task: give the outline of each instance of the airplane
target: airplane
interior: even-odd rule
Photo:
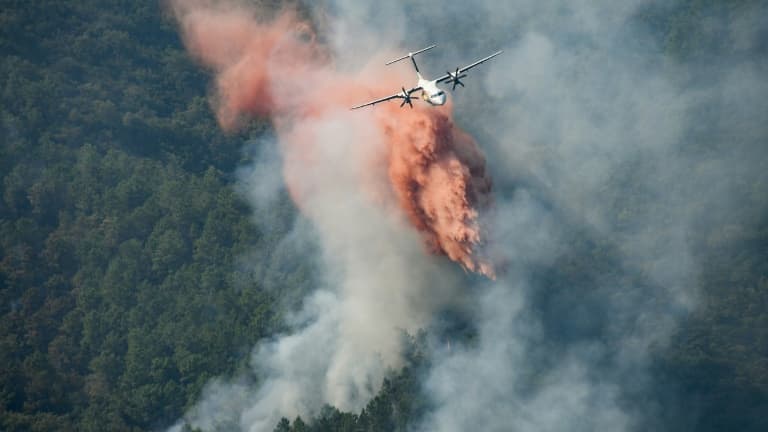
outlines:
[[[434,48],[438,45],[432,45],[414,52],[410,52],[406,55],[386,63],[385,65],[389,65],[410,58],[416,71],[418,81],[416,86],[407,90],[403,86],[400,92],[365,103],[351,108],[353,110],[373,105],[394,99],[404,99],[400,105],[401,109],[407,103],[412,109],[413,106],[411,93],[421,90],[420,98],[431,105],[436,106],[444,105],[446,102],[446,93],[436,85],[445,82],[453,85],[451,90],[455,91],[457,85],[464,87],[464,83],[460,80],[467,76],[465,72],[476,66],[481,64],[501,54],[503,51],[498,51],[486,57],[468,65],[460,68],[456,67],[455,72],[448,71],[445,75],[433,80],[427,80],[421,74],[414,56]]]

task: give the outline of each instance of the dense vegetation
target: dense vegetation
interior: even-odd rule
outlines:
[[[185,54],[173,24],[155,0],[120,1],[1,0],[0,7],[0,175],[0,430],[149,430],[168,426],[195,402],[208,378],[234,372],[248,360],[249,349],[260,339],[279,330],[282,321],[276,305],[312,284],[312,262],[304,257],[281,254],[276,246],[291,225],[296,212],[285,196],[263,220],[250,220],[251,212],[231,188],[234,169],[247,158],[240,149],[245,138],[269,129],[259,122],[237,136],[220,133],[205,97],[209,78]],[[662,415],[689,409],[701,414],[696,430],[768,430],[768,261],[768,177],[740,189],[751,208],[748,217],[721,220],[698,249],[704,271],[701,278],[705,306],[686,322],[669,350],[659,353],[656,374],[688,396]],[[362,413],[342,413],[329,406],[315,419],[283,420],[276,431],[399,430],[426,409],[417,381],[428,360],[415,341],[409,367],[393,375]],[[713,2],[689,0],[651,10],[642,18],[656,31],[667,55],[700,62],[704,55],[717,55],[717,35],[698,25],[698,11]],[[583,253],[581,267],[593,266],[599,259]],[[721,8],[744,6],[749,1],[726,1]],[[245,267],[237,260],[247,255],[253,257]]]
[[[147,430],[173,422],[196,398],[207,379],[231,371],[244,361],[256,340],[276,330],[275,287],[292,278],[308,280],[301,265],[288,265],[270,252],[290,226],[294,211],[286,197],[265,223],[252,223],[249,210],[230,186],[245,135],[221,135],[206,100],[207,77],[187,58],[171,20],[162,16],[158,1],[1,2],[0,11],[0,74],[2,78],[1,137],[2,198],[0,206],[0,430]],[[237,259],[258,250],[257,267],[238,265]]]

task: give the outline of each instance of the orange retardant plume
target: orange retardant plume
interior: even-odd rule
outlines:
[[[187,48],[196,59],[215,73],[215,105],[219,124],[226,130],[234,130],[250,117],[270,117],[284,152],[286,182],[293,198],[301,209],[311,187],[297,180],[298,174],[310,171],[318,159],[312,156],[319,146],[328,145],[319,139],[310,124],[329,115],[346,116],[350,123],[371,122],[370,126],[384,142],[384,150],[376,151],[370,162],[360,169],[367,174],[360,184],[385,208],[397,208],[421,235],[431,253],[446,255],[467,270],[494,277],[493,266],[478,253],[483,243],[478,211],[490,205],[491,182],[485,170],[485,160],[475,141],[453,123],[450,103],[442,107],[432,107],[415,100],[415,109],[399,108],[399,100],[377,105],[373,112],[349,111],[350,106],[397,91],[404,84],[415,80],[411,73],[382,68],[384,54],[375,55],[371,65],[355,73],[336,71],[329,49],[316,41],[310,25],[300,20],[294,12],[286,10],[268,22],[259,20],[254,10],[235,4],[180,0],[170,3],[180,23]]]

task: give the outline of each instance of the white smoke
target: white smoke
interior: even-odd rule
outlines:
[[[421,430],[557,431],[674,429],[655,422],[654,387],[648,370],[654,350],[662,350],[682,318],[697,305],[698,266],[690,246],[700,237],[693,224],[706,213],[737,210],[740,204],[728,191],[736,182],[734,175],[748,177],[758,172],[748,153],[735,157],[729,150],[698,154],[685,150],[701,120],[694,112],[707,103],[735,142],[766,139],[766,83],[754,74],[761,65],[753,59],[709,66],[726,79],[704,87],[690,84],[691,71],[663,54],[640,28],[632,28],[634,15],[651,2],[511,2],[505,7],[481,0],[472,7],[492,11],[486,17],[492,40],[508,40],[503,57],[489,65],[484,94],[457,95],[457,117],[473,125],[468,128],[493,138],[484,142],[496,183],[516,189],[518,193],[499,201],[495,232],[506,232],[501,249],[511,257],[511,270],[479,298],[481,312],[477,314],[478,344],[440,358],[427,379],[426,390],[438,407],[421,423]],[[542,276],[540,272],[604,262],[605,268],[575,270],[585,281]],[[737,27],[729,34],[739,43],[754,42],[755,25],[750,36]],[[574,230],[589,233],[595,244],[585,249]],[[454,24],[460,20],[435,11],[434,21]],[[540,216],[539,223],[521,221],[519,214]],[[592,253],[581,261],[575,253]],[[493,109],[484,108],[490,96]],[[717,202],[723,209],[707,208]]]
[[[345,410],[359,411],[378,391],[386,374],[401,367],[401,343],[405,332],[414,333],[429,323],[435,311],[462,298],[458,283],[460,271],[453,264],[428,256],[417,234],[398,213],[383,211],[359,185],[364,182],[366,159],[381,150],[382,142],[365,124],[350,124],[347,112],[319,118],[305,128],[326,145],[312,156],[319,160],[307,172],[291,174],[318,194],[304,198],[302,206],[319,238],[324,268],[322,285],[306,298],[301,311],[290,318],[293,331],[261,344],[254,351],[252,365],[259,384],[251,386],[218,380],[206,387],[203,400],[185,416],[185,421],[204,430],[235,427],[252,431],[271,430],[281,417],[309,416],[327,403]],[[270,150],[262,150],[253,167],[242,171],[243,189],[258,211],[273,202],[280,188],[274,178],[281,156]]]
[[[312,9],[330,23],[328,35],[341,67],[353,68],[365,62],[366,53],[399,43],[411,51],[439,40],[446,49],[424,58],[424,71],[430,75],[502,48],[506,53],[468,76],[466,88],[453,93],[459,124],[476,133],[489,158],[498,193],[494,214],[488,217],[494,239],[493,251],[507,260],[509,268],[496,282],[469,282],[452,263],[424,254],[418,237],[396,216],[383,211],[359,190],[361,161],[381,150],[379,137],[341,112],[314,120],[313,129],[325,144],[315,171],[301,177],[323,195],[304,203],[322,249],[323,280],[293,319],[292,331],[257,346],[251,363],[259,384],[213,382],[200,402],[184,419],[206,431],[233,422],[242,430],[269,431],[280,417],[311,416],[326,402],[345,410],[358,410],[377,392],[386,373],[401,366],[402,334],[428,326],[436,313],[449,306],[467,302],[478,337],[476,343],[439,352],[423,386],[436,408],[414,427],[419,430],[547,431],[634,430],[653,425],[653,402],[634,406],[632,397],[652,392],[648,370],[652,350],[664,346],[679,322],[697,303],[697,265],[691,250],[695,221],[714,201],[736,206],[729,198],[729,174],[741,166],[756,170],[746,155],[692,155],[685,150],[696,119],[692,112],[706,102],[729,108],[721,128],[741,135],[765,136],[765,129],[758,127],[768,92],[758,64],[749,61],[716,67],[726,79],[721,85],[693,86],[687,81],[690,72],[657,50],[648,34],[632,27],[633,16],[649,1],[472,1],[428,1],[412,4],[372,1],[335,0]],[[275,174],[268,156],[250,173],[271,173],[248,192],[256,208],[268,205]],[[746,17],[729,32],[736,47],[754,44],[754,18]],[[584,280],[569,281],[567,276],[585,273]],[[578,268],[597,261],[599,268]]]

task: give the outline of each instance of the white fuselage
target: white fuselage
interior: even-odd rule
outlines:
[[[417,73],[418,79],[418,86],[422,88],[421,99],[432,105],[438,106],[446,104],[446,95],[444,91],[437,87],[436,80],[429,81],[424,79],[419,73]]]
[[[383,97],[349,108],[352,110],[375,105],[380,103],[397,99],[401,100],[400,106],[401,108],[407,104],[411,108],[413,108],[414,93],[421,91],[420,98],[425,102],[433,106],[441,106],[446,104],[447,100],[447,96],[446,92],[438,87],[438,83],[445,83],[452,84],[452,89],[455,91],[457,86],[465,87],[461,80],[466,77],[467,71],[499,55],[503,51],[498,51],[488,56],[463,67],[459,67],[455,68],[455,72],[448,72],[444,75],[436,79],[432,80],[425,79],[421,74],[414,56],[437,47],[434,44],[427,47],[400,57],[384,64],[389,65],[403,60],[410,59],[412,63],[416,73],[418,81],[416,86],[406,90],[404,86],[400,87],[402,91]]]

